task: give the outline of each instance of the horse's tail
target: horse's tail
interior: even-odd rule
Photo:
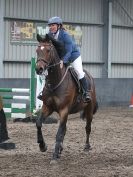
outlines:
[[[96,100],[96,103],[94,107],[93,113],[94,115],[97,111],[99,106],[98,107],[98,102]]]
[[[93,89],[93,94],[95,95],[96,94],[95,91],[95,87],[94,80],[90,73],[88,73],[85,69],[85,72],[89,79],[91,84],[91,86]],[[96,102],[94,106],[93,113],[94,114],[97,112],[98,108],[98,103],[96,99]]]

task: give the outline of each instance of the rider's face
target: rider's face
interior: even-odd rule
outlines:
[[[49,27],[50,32],[52,33],[56,33],[58,29],[58,25],[56,24],[50,24]]]

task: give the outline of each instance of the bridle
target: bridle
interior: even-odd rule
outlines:
[[[43,58],[42,57],[38,57],[36,63],[37,65],[38,62],[42,62],[47,65],[46,66],[44,69],[47,70],[50,68],[54,67],[60,64],[62,62],[58,61],[60,62],[54,64],[50,64],[51,62],[52,61],[48,62]],[[53,51],[53,45],[51,44],[46,44],[44,45],[40,46],[42,45],[38,45],[39,48],[42,47],[44,48],[48,46],[51,47],[49,49],[49,53],[51,54],[52,49]],[[41,50],[43,53],[42,49]],[[52,57],[52,56],[51,55],[51,57]]]
[[[59,62],[53,64],[49,64],[52,63],[50,59],[50,62],[48,62],[42,57],[38,57],[36,63],[36,65],[39,61],[44,63],[45,64],[46,64],[45,68],[43,68],[43,70],[47,70],[58,65],[60,65],[61,62],[59,58],[58,57],[59,61]],[[61,84],[64,80],[67,74],[69,67],[67,67],[64,74],[63,75],[63,76],[57,85],[53,88],[50,87],[45,85],[45,88],[50,90],[53,91],[57,89]],[[51,47],[49,49],[49,53],[51,56],[48,57],[51,57],[51,60],[53,56],[52,56],[52,51],[54,50],[54,46],[51,44],[46,44],[42,46],[43,47],[45,48],[47,46]],[[38,47],[41,47],[41,46],[40,44]],[[41,51],[43,52],[42,49]]]

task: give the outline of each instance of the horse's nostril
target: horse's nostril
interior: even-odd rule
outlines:
[[[39,70],[39,74],[42,74],[43,72],[43,68],[40,68]]]
[[[40,75],[43,73],[43,68],[42,67],[40,68],[35,68],[37,74]]]

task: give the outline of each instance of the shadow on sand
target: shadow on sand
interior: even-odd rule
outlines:
[[[9,142],[5,142],[7,143],[0,143],[0,149],[9,150],[15,149],[16,148],[15,143]]]

